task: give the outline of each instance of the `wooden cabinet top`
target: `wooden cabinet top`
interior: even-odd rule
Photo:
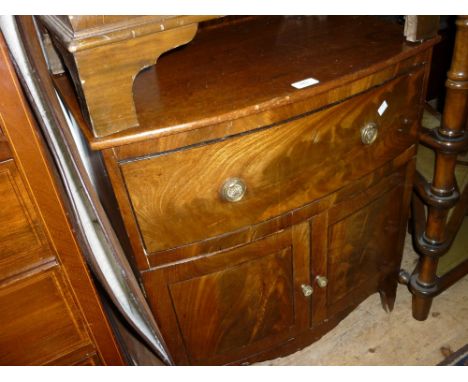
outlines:
[[[91,142],[114,142],[143,137],[166,135],[232,121],[241,117],[254,116],[264,111],[274,112],[277,108],[306,100],[395,64],[424,51],[438,40],[433,39],[417,44],[405,42],[402,26],[376,17],[364,16],[261,16],[233,18],[223,22],[215,20],[200,24],[198,32],[192,42],[160,57],[157,64],[141,72],[134,81],[133,94],[139,126],[100,138],[87,134]],[[301,88],[292,85],[304,80],[317,83]],[[62,84],[60,87],[68,100],[66,85]]]

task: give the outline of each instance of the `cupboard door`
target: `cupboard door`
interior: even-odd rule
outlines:
[[[312,326],[345,310],[349,307],[357,305],[371,294],[377,291],[390,299],[395,296],[398,273],[401,261],[402,248],[405,231],[409,197],[411,186],[406,175],[412,166],[405,166],[396,172],[369,189],[365,190],[353,198],[337,204],[328,211],[312,219],[312,275],[315,298],[312,305]],[[321,289],[316,280],[317,276],[325,276],[328,283]],[[391,309],[393,301],[388,301]]]
[[[307,299],[302,293],[301,284],[307,282],[307,273],[305,264],[308,254],[308,241],[298,244],[298,251],[294,250],[293,241],[307,239],[308,225],[301,225],[241,247],[204,256],[185,263],[169,266],[144,274],[144,280],[150,302],[177,363],[204,364],[215,364],[231,362],[273,346],[283,343],[292,338],[299,328],[307,325]]]

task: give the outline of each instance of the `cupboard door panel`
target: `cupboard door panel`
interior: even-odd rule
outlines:
[[[404,172],[400,171],[382,182],[373,190],[367,190],[357,197],[338,205],[330,212],[331,222],[328,229],[328,245],[327,268],[329,282],[327,288],[327,299],[328,313],[333,314],[347,306],[354,304],[360,297],[377,290],[383,281],[381,277],[394,273],[394,269],[399,265],[401,258],[398,254],[399,250],[401,230],[405,228],[401,220],[407,206],[403,206],[404,194]],[[371,195],[375,191],[378,195]]]
[[[283,343],[292,337],[295,330],[300,327],[303,320],[299,315],[306,314],[306,299],[299,293],[300,287],[299,282],[306,268],[296,269],[297,264],[303,254],[293,252],[293,237],[292,230],[286,230],[269,237],[238,248],[209,255],[184,263],[166,267],[144,274],[150,301],[167,339],[169,346],[177,349],[174,353],[176,359],[180,344],[185,350],[184,356],[179,356],[178,363],[185,357],[187,363],[200,364],[224,363],[242,358],[242,354],[252,354],[255,350]]]
[[[170,285],[170,291],[183,336],[190,354],[195,359],[207,358],[213,351],[222,354],[289,329],[294,323],[294,315],[292,257],[292,249],[288,248],[223,270]]]

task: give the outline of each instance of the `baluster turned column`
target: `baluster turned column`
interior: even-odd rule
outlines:
[[[468,16],[458,16],[456,23],[457,27],[457,33],[451,67],[448,73],[446,82],[447,92],[441,124],[436,134],[424,132],[421,141],[435,149],[436,158],[432,183],[426,190],[425,198],[428,203],[428,210],[425,231],[419,239],[421,256],[418,270],[414,273],[409,287],[413,293],[413,317],[419,320],[425,320],[429,313],[433,297],[438,293],[436,273],[439,259],[449,249],[448,240],[446,236],[447,216],[451,207],[455,206],[460,197],[455,177],[455,166],[458,154],[465,145],[467,137],[466,125],[468,110]]]

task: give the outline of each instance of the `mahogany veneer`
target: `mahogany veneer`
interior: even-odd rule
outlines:
[[[369,295],[379,290],[385,309],[393,309],[415,166],[414,160],[432,47],[438,38],[415,44],[404,42],[402,27],[371,17],[244,17],[202,24],[192,43],[160,58],[158,64],[137,76],[134,86],[134,98],[140,126],[103,137],[95,137],[81,113],[73,89],[65,76],[56,77],[57,88],[78,122],[91,147],[102,152],[132,247],[133,255],[150,304],[176,364],[238,364],[283,355],[303,347],[327,332]],[[298,90],[290,84],[313,76],[320,83]]]

